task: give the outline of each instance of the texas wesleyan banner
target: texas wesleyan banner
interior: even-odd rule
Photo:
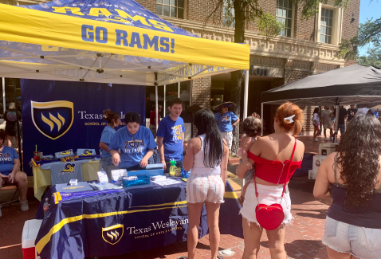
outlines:
[[[112,190],[81,192],[68,193],[54,185],[46,194],[43,199],[50,198],[51,208],[44,217],[42,202],[35,218],[44,220],[36,239],[36,248],[42,258],[61,259],[112,256],[120,255],[136,251],[142,251],[164,246],[177,242],[187,241],[187,233],[189,226],[188,210],[186,201],[185,182],[163,187],[155,185],[126,188],[119,190]],[[240,206],[237,201],[237,195],[227,181],[225,188],[224,203],[221,204],[219,222],[220,233],[243,238],[242,225],[242,218],[239,214]],[[208,230],[206,211],[204,208],[200,217],[199,238],[205,236]],[[58,200],[57,204],[52,200]]]
[[[22,114],[23,130],[23,155],[24,161],[31,161],[36,144],[39,151],[43,152],[43,155],[53,155],[57,152],[72,149],[75,151],[78,149],[95,149],[99,155],[99,142],[103,129],[106,125],[106,121],[103,118],[103,110],[110,109],[121,114],[122,126],[125,125],[123,120],[126,113],[134,111],[140,114],[142,118],[142,125],[145,125],[145,87],[141,86],[100,84],[96,83],[32,80],[21,79],[21,85]],[[25,165],[25,169],[30,176],[31,173],[30,168]]]

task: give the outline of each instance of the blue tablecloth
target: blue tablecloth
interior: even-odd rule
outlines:
[[[44,219],[36,240],[36,247],[42,258],[72,259],[77,258],[110,256],[119,255],[135,251],[147,250],[168,245],[172,243],[186,241],[188,226],[188,215],[185,188],[186,184],[181,181],[177,184],[163,187],[153,184],[147,186],[135,187],[109,191],[94,191],[78,197],[71,197],[54,205],[53,195],[56,191],[54,186],[47,192],[43,200],[49,198],[51,206]],[[240,206],[236,200],[237,196],[233,191],[228,181],[226,185],[225,202],[221,205],[220,214],[220,234],[230,234],[243,238],[242,227],[242,220],[239,214]],[[203,208],[199,229],[199,238],[205,236],[208,231],[206,212]],[[43,202],[41,202],[36,218],[43,218]]]

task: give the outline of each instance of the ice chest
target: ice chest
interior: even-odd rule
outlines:
[[[145,175],[149,177],[159,175],[164,175],[164,171],[161,167],[161,169],[150,169],[130,171],[127,171],[127,175],[130,176],[134,176]]]
[[[317,153],[321,156],[327,156],[333,152],[337,151],[336,150],[337,145],[338,147],[338,143],[321,143],[319,146],[319,153]]]
[[[318,171],[319,168],[323,161],[327,156],[315,155],[313,158],[313,167],[312,171]]]
[[[32,219],[34,220],[29,220],[24,223],[24,225],[22,233],[22,243],[23,259],[40,259],[40,256],[37,255],[37,252],[35,248],[35,240],[42,223],[42,220]]]

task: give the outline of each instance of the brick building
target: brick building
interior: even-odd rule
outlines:
[[[350,39],[357,34],[359,23],[359,10],[360,0],[351,0],[346,8],[334,7],[334,1],[330,1],[326,4],[320,4],[318,13],[308,20],[302,19],[302,6],[298,4],[293,4],[291,0],[273,0],[269,1],[259,0],[262,9],[271,14],[284,23],[285,27],[280,36],[268,40],[260,34],[255,22],[246,22],[245,42],[251,46],[248,113],[256,112],[260,114],[260,96],[261,92],[307,76],[353,64],[354,61],[347,62],[337,57],[338,45],[342,39]],[[226,21],[223,15],[224,10],[219,10],[222,16],[218,19],[206,19],[215,8],[215,1],[195,0],[137,0],[140,4],[173,24],[201,37],[214,40],[234,42],[234,28],[226,26]],[[209,108],[221,101],[230,99],[230,73],[191,81],[181,83],[181,92],[188,91],[190,97],[189,104],[197,104],[205,108]],[[265,106],[264,113],[264,119],[267,123],[267,128],[271,127],[270,122],[276,107]],[[311,130],[311,107],[305,107],[306,120],[305,131]],[[177,94],[177,86],[167,86],[167,97],[169,92]]]
[[[318,13],[308,20],[302,19],[302,6],[294,3],[290,0],[259,0],[260,7],[274,16],[286,26],[279,36],[269,39],[262,36],[254,22],[246,22],[245,42],[251,47],[250,66],[248,114],[255,112],[260,113],[261,92],[307,76],[353,64],[354,61],[347,62],[337,57],[338,45],[342,39],[350,39],[357,34],[359,23],[359,10],[360,0],[351,0],[346,8],[341,8],[334,6],[334,1],[330,0],[325,4],[320,4]],[[216,1],[200,0],[135,0],[145,7],[173,24],[201,37],[213,40],[234,42],[234,27],[229,26],[224,16],[225,8],[218,9],[216,19],[208,18],[215,8]],[[185,102],[185,106],[197,104],[205,108],[211,108],[224,100],[230,100],[231,91],[230,82],[230,73],[184,82],[180,84],[167,85],[165,94],[161,86],[159,90],[159,102],[163,103],[164,95],[167,101],[178,96]],[[265,128],[271,129],[272,118],[276,107],[265,105],[264,114]],[[13,5],[20,5],[40,3],[47,0],[0,0],[0,2]],[[147,117],[148,117],[155,99],[154,87],[147,87]],[[308,131],[312,130],[311,119],[311,107],[304,107],[306,116],[306,124],[303,130]]]

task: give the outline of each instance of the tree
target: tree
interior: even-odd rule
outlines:
[[[214,23],[218,21],[220,25],[223,19],[226,26],[234,25],[234,43],[244,43],[245,37],[245,26],[247,22],[255,22],[262,35],[263,35],[268,39],[279,34],[284,27],[284,25],[276,20],[274,14],[264,12],[260,6],[260,0],[210,0],[209,3],[214,7],[212,11],[205,21],[205,25],[211,17]],[[237,104],[235,111],[236,115],[240,117],[241,90],[243,81],[243,70],[238,71],[233,71],[231,77],[232,92],[231,101]],[[329,0],[292,0],[293,3],[302,6],[302,14],[303,18],[308,19],[318,11],[320,3],[327,3]],[[236,153],[239,145],[239,125],[237,125],[234,130],[233,134],[234,138],[232,149],[232,153]],[[346,7],[350,0],[336,0],[334,5]]]
[[[381,18],[374,20],[372,19],[368,20],[364,23],[360,24],[358,34],[358,36],[351,38],[353,39],[347,40],[343,39],[341,45],[340,43],[340,48],[339,55],[344,58],[348,60],[352,60],[358,58],[358,49],[365,46],[369,44],[375,44],[374,46],[380,47],[381,41]],[[377,49],[371,48],[369,53],[368,49],[368,55],[373,55],[377,53]],[[365,57],[359,57],[358,61],[363,62]]]
[[[365,56],[361,56],[357,58],[357,63],[363,65],[369,65],[381,68],[381,44],[379,43],[375,43],[373,47],[370,47],[367,51],[367,55]]]

